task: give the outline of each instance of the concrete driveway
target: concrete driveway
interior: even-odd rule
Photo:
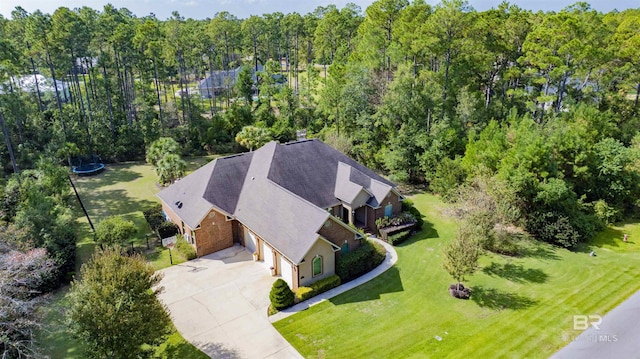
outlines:
[[[241,246],[237,245],[222,251],[162,270],[164,277],[161,283],[165,290],[159,297],[168,308],[175,326],[186,339],[213,358],[288,358],[302,358],[297,352],[273,327],[266,316],[269,303],[268,295],[275,278],[270,275],[270,271],[264,264],[253,262],[251,253]]]

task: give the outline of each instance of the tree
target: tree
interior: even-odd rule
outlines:
[[[102,245],[113,246],[119,245],[122,246],[136,234],[137,229],[132,221],[128,221],[119,216],[110,216],[100,222],[96,228],[96,241]]]
[[[253,79],[251,67],[244,65],[246,66],[242,66],[241,70],[239,71],[237,81],[235,85],[237,93],[251,106],[252,101],[254,81]]]
[[[453,240],[445,247],[443,252],[444,258],[443,263],[443,267],[457,283],[458,290],[465,275],[470,275],[477,269],[480,252],[480,244],[471,235],[471,230],[463,225],[458,231],[457,237]]]
[[[294,294],[287,284],[283,279],[279,278],[273,284],[269,297],[271,302],[271,306],[277,310],[281,310],[289,307],[294,304]]]
[[[246,126],[236,135],[235,140],[241,145],[247,148],[251,151],[255,148],[259,148],[271,140],[270,134],[268,130],[262,127],[250,126]]]
[[[37,349],[34,344],[34,331],[40,327],[40,323],[37,310],[43,301],[39,291],[43,284],[56,268],[44,249],[40,248],[24,252],[12,249],[4,239],[0,239],[0,309],[0,358],[32,358],[37,357]]]
[[[183,176],[186,170],[186,162],[180,158],[178,154],[169,153],[164,156],[158,161],[156,166],[155,171],[159,178],[160,183],[163,185],[174,182],[177,179]]]
[[[89,262],[82,267],[79,281],[74,279],[69,296],[70,305],[67,315],[72,332],[87,345],[87,356],[94,358],[138,358],[146,350],[142,344],[157,345],[170,330],[170,317],[157,297],[161,289],[156,288],[163,275],[154,271],[153,266],[137,255],[129,257],[123,256],[117,250],[107,250],[95,254]]]
[[[146,161],[152,165],[156,166],[159,160],[167,154],[174,154],[178,153],[179,149],[179,145],[173,138],[167,137],[162,137],[152,143],[147,150],[146,157]]]

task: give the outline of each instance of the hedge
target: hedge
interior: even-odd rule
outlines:
[[[418,231],[423,227],[424,221],[421,214],[418,209],[414,206],[413,202],[409,199],[406,199],[401,202],[402,207],[402,211],[412,214],[416,221],[416,226],[413,228]]]
[[[168,222],[162,222],[162,223],[158,228],[158,233],[161,239],[168,238],[172,236],[176,235],[179,233],[179,229],[177,225],[175,223],[166,221]]]
[[[385,249],[380,245],[367,240],[365,240],[359,248],[347,254],[342,255],[338,260],[336,264],[336,273],[340,278],[343,283],[356,278],[368,272],[380,264],[384,260],[386,253]]]
[[[341,281],[340,277],[336,275],[333,275],[326,278],[317,281],[312,283],[307,287],[303,286],[298,288],[296,292],[296,299],[299,301],[303,301],[332,289],[340,285]]]
[[[399,244],[407,239],[411,237],[412,230],[405,230],[392,235],[387,236],[387,242],[390,244],[395,246],[395,245]]]
[[[176,248],[187,260],[191,260],[197,258],[197,255],[195,250],[192,245],[187,242],[185,238],[181,235],[178,235],[177,238],[176,244]]]
[[[162,205],[158,204],[157,205],[151,206],[144,210],[143,213],[145,219],[153,231],[157,230],[165,220],[162,209]]]

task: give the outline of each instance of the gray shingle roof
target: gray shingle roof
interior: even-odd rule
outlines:
[[[330,216],[325,209],[340,204],[342,200],[348,203],[364,190],[373,195],[367,204],[377,207],[395,185],[364,166],[320,141],[315,139],[282,144],[271,142],[253,152],[216,159],[158,194],[191,228],[195,228],[212,207],[233,216],[272,245],[288,259],[297,264],[319,238],[318,232]]]
[[[212,207],[211,203],[203,198],[203,194],[206,188],[217,160],[214,160],[185,177],[158,193],[158,197],[162,199],[190,228],[196,228],[204,216],[209,212]]]
[[[212,172],[203,195],[204,199],[215,205],[227,213],[233,214],[235,210],[243,184],[253,156],[253,152],[216,159],[215,169]]]
[[[391,187],[395,187],[395,185],[364,166],[319,140],[313,139],[302,141],[294,142],[277,146],[269,173],[269,179],[286,189],[309,201],[319,207],[324,208],[332,207],[340,203],[335,194],[338,165],[341,162],[350,166],[367,176]]]
[[[282,188],[267,178],[267,174],[271,165],[271,158],[278,145],[274,141],[254,152],[253,159],[246,176],[235,214],[238,220],[271,244],[284,255],[295,263],[299,263],[318,238],[317,232],[330,216],[328,212],[298,197]]]

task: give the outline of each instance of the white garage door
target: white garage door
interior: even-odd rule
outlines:
[[[251,252],[255,252],[257,247],[256,248],[256,243],[257,241],[255,235],[252,233],[245,227],[244,232],[245,247],[251,251]]]
[[[271,267],[274,265],[273,260],[273,252],[271,248],[263,241],[261,243],[261,253],[264,263],[267,267]]]
[[[292,266],[283,256],[279,256],[280,261],[279,264],[280,272],[282,279],[286,281],[290,288],[293,288],[293,273]]]

